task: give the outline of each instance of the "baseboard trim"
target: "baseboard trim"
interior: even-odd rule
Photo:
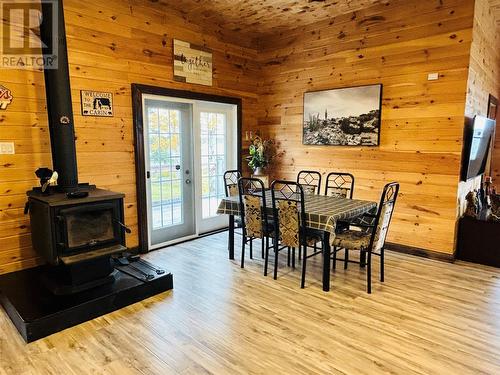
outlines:
[[[397,252],[431,259],[436,260],[442,261],[450,263],[453,263],[455,260],[454,254],[450,254],[433,251],[415,247],[393,243],[387,242],[385,245],[385,249]]]
[[[407,254],[440,261],[451,263],[455,262],[455,258],[454,254],[450,254],[433,251],[420,248],[388,242],[386,242],[385,247],[386,250]],[[221,228],[210,232],[204,233],[195,238],[186,240],[178,243],[176,245],[192,241],[198,238],[206,237],[212,235],[223,232],[228,231],[228,228]],[[134,248],[129,248],[129,252],[134,253],[148,253],[146,252],[141,252],[138,247],[132,247]],[[166,247],[155,249],[156,250],[163,249]]]

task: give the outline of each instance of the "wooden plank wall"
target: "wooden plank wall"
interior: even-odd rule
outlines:
[[[275,169],[272,177],[293,178],[300,169],[316,169],[326,173],[330,171],[350,171],[356,176],[355,198],[378,200],[383,184],[396,179],[401,183],[401,194],[388,241],[449,254],[454,251],[455,227],[457,216],[457,199],[469,58],[472,35],[474,2],[463,0],[398,0],[386,5],[379,5],[264,40],[260,45],[259,58],[264,76],[259,85],[259,109],[258,128],[262,134],[278,138],[285,155]],[[308,91],[380,83],[384,84],[380,148],[357,147],[303,146],[302,141],[303,94]],[[439,72],[439,81],[427,81],[427,73]]]
[[[500,55],[498,50],[499,44],[498,29],[492,4],[489,0],[476,0],[474,8],[474,19],[470,57],[465,113],[467,117],[472,117],[477,114],[487,116],[488,98],[490,93],[500,100]],[[461,214],[465,211],[466,205],[465,197],[469,191],[477,189],[481,187],[481,177],[477,177],[464,182],[460,182],[459,187],[459,213]],[[500,131],[496,132],[496,140],[492,152],[491,165],[494,184],[500,189]]]
[[[397,0],[268,38],[252,49],[223,42],[209,25],[195,25],[174,11],[165,12],[165,4],[144,0],[108,0],[105,7],[96,0],[65,0],[65,8],[80,180],[126,193],[126,220],[134,232],[126,240],[131,247],[137,244],[137,229],[131,97],[130,84],[134,82],[243,98],[244,131],[252,129],[277,138],[286,153],[273,173],[275,177],[293,177],[298,170],[308,168],[351,171],[357,176],[356,198],[377,199],[384,182],[398,179],[402,184],[402,192],[389,240],[401,244],[448,253],[454,249],[458,180],[463,122],[472,36],[473,2],[465,0]],[[40,263],[31,249],[28,218],[22,214],[26,191],[37,183],[33,172],[38,167],[51,165],[43,76],[39,71],[0,70],[0,82],[14,91],[15,100],[7,111],[0,113],[0,141],[15,141],[16,155],[0,155],[0,274]],[[381,141],[379,148],[339,148],[302,145],[302,119],[303,93],[307,91],[374,83],[384,83]],[[208,87],[174,82],[172,78],[172,38],[205,45],[214,50],[214,86]],[[79,89],[109,90],[114,93],[115,118],[80,117]],[[425,80],[429,72],[439,72],[440,80],[432,82]]]
[[[139,83],[243,98],[243,116],[245,127],[254,127],[256,123],[253,115],[257,103],[256,96],[255,73],[258,69],[256,61],[256,51],[219,41],[208,29],[186,22],[180,14],[165,10],[165,5],[145,0],[109,0],[104,4],[97,0],[65,0],[65,9],[73,103],[75,118],[79,175],[81,182],[88,182],[126,194],[126,222],[133,229],[126,242],[130,246],[138,245],[131,95],[131,83]],[[0,70],[0,83],[12,89],[15,98],[8,110],[0,113],[0,141],[15,141],[16,155],[0,155],[0,274],[35,265],[41,262],[31,248],[29,218],[22,213],[26,199],[25,192],[38,183],[33,172],[40,166],[51,166],[50,142],[48,133],[43,74],[38,71]],[[214,87],[184,84],[173,81],[172,56],[172,41],[173,37],[213,48],[214,70]],[[80,89],[111,91],[114,93],[115,113],[114,118],[80,117]]]
[[[466,115],[471,116],[478,114],[485,116],[487,115],[488,100],[489,93],[500,100],[500,54],[499,49],[500,39],[494,13],[491,4],[489,0],[476,0],[475,4],[473,34],[473,40],[471,48],[467,98],[466,107]],[[497,129],[495,146],[492,157],[492,174],[495,183],[500,191],[500,125]]]

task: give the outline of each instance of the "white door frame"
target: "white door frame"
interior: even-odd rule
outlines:
[[[206,100],[188,99],[157,94],[142,94],[142,108],[143,128],[147,129],[146,120],[146,110],[145,101],[149,99],[170,102],[184,103],[192,105],[192,129],[191,133],[193,140],[193,169],[191,174],[191,178],[194,183],[194,224],[195,222],[194,234],[169,241],[153,245],[151,242],[151,221],[146,213],[148,232],[148,250],[153,250],[196,238],[202,233],[223,228],[228,226],[228,219],[225,215],[217,218],[219,222],[216,227],[208,230],[203,226],[202,209],[201,156],[201,139],[200,135],[201,131],[199,113],[204,109],[210,112],[210,108],[215,108],[222,113],[226,114],[227,127],[226,125],[227,136],[232,139],[231,146],[228,150],[235,156],[232,161],[226,157],[226,169],[236,169],[238,165],[238,160],[240,156],[238,153],[238,118],[237,114],[238,106],[232,103],[212,102]],[[150,210],[151,201],[147,198],[151,194],[148,178],[144,176],[145,180],[147,209]],[[149,148],[145,141],[146,133],[144,131],[144,162],[146,166],[149,165]]]
[[[198,233],[196,224],[196,220],[194,220],[194,234],[155,244],[152,244],[152,238],[151,234],[152,228],[152,224],[148,214],[152,208],[150,199],[148,198],[151,194],[150,184],[146,175],[145,177],[146,195],[146,200],[148,213],[147,213],[148,239],[148,249],[153,250],[198,237]],[[144,129],[147,129],[146,119],[147,119],[145,103],[147,99],[151,100],[191,104],[191,101],[185,99],[162,96],[163,95],[143,94],[142,99],[143,117]],[[145,166],[149,166],[149,147],[146,141],[147,133],[146,130],[143,134],[144,142],[144,160]],[[194,187],[193,190],[193,207],[195,206],[195,202],[194,202],[196,194]],[[191,179],[194,180],[194,167],[191,171]],[[191,160],[194,166],[195,161]]]

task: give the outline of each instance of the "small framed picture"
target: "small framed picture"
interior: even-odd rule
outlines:
[[[110,92],[102,92],[86,90],[81,90],[81,111],[83,116],[109,117],[113,117],[113,94]]]

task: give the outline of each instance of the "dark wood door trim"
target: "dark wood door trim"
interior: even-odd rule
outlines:
[[[138,84],[132,84],[132,101],[134,132],[135,163],[136,175],[137,207],[139,243],[139,251],[144,253],[148,251],[148,237],[146,187],[145,153],[143,133],[144,133],[142,99],[143,95],[147,94],[197,100],[229,104],[233,104],[237,106],[237,149],[238,157],[237,161],[238,169],[241,170],[242,132],[242,99],[240,98],[201,93],[189,91]]]

